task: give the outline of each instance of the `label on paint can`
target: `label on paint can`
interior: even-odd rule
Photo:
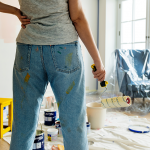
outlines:
[[[56,141],[57,139],[57,134],[55,135],[48,134],[48,140],[51,141]]]
[[[56,115],[56,111],[46,110],[48,111],[44,111],[44,125],[52,126],[55,125]]]
[[[48,141],[56,141],[57,139],[58,133],[58,129],[48,129],[47,132]]]
[[[36,134],[35,139],[33,144],[33,148],[31,149],[36,150],[44,150],[44,131],[39,130],[35,130],[37,131],[35,132],[40,134]],[[42,133],[41,134],[41,132],[42,132]]]

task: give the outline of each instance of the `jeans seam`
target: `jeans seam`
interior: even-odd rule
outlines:
[[[19,72],[21,72],[28,71],[30,67],[30,59],[31,53],[32,45],[29,44],[28,47],[27,58],[28,56],[27,63],[27,67],[24,68],[20,70],[21,69],[17,68],[16,64],[16,60],[15,58],[14,68]]]
[[[43,68],[43,69],[46,73],[45,65],[44,64],[43,57],[42,46],[40,46],[40,49],[41,61]]]
[[[56,65],[56,62],[55,57],[53,53],[54,53],[54,48],[52,47],[50,47],[50,51],[52,56],[53,62],[54,65],[57,71],[58,71],[58,69]]]

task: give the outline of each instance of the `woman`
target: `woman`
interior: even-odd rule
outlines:
[[[16,15],[22,23],[22,28],[20,31],[16,40],[17,44],[16,55],[13,70],[13,101],[14,105],[13,114],[14,115],[13,122],[10,150],[32,150],[33,143],[37,126],[40,107],[48,82],[50,82],[53,91],[58,105],[59,113],[59,117],[61,124],[65,150],[88,150],[88,143],[86,129],[86,113],[85,90],[85,79],[83,58],[82,56],[80,44],[78,40],[78,36],[80,37],[90,54],[97,69],[97,71],[93,73],[94,77],[101,81],[105,80],[105,70],[93,38],[87,21],[81,6],[80,0],[57,0],[41,1],[39,2],[35,0],[19,0],[20,5],[20,9],[0,3],[0,12],[9,13]]]

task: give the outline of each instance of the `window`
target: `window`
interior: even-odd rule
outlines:
[[[150,30],[149,32],[150,27],[149,24],[150,26],[149,20],[150,22],[149,16],[150,18],[149,12],[150,14],[150,0],[118,0],[118,31],[117,35],[118,42],[117,47],[123,49],[141,49],[150,48]]]

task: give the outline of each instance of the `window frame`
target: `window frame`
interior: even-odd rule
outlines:
[[[150,0],[147,0],[147,24],[146,22],[147,27],[146,36],[147,36],[146,41],[146,48],[149,49],[150,49]]]
[[[142,43],[145,43],[145,49],[150,49],[150,0],[146,0],[146,6],[147,6],[146,10],[147,8],[146,13],[146,35],[145,33],[146,37],[144,38],[146,38],[145,42]],[[117,6],[118,10],[118,14],[117,19],[118,17],[117,22],[117,48],[120,49],[121,49],[121,14],[122,10],[121,12],[122,4],[121,6],[122,1],[129,1],[127,0],[118,0]],[[133,48],[133,44],[135,43],[134,40],[134,30],[133,15],[132,18],[132,44],[131,42],[132,46],[132,50]],[[133,5],[134,5],[134,1],[136,0],[133,0]],[[133,13],[134,11],[134,7],[133,8]],[[134,15],[134,13],[131,14]],[[141,19],[139,19],[139,20],[143,20]],[[143,42],[138,42],[141,43]],[[144,17],[143,19],[144,20]]]

